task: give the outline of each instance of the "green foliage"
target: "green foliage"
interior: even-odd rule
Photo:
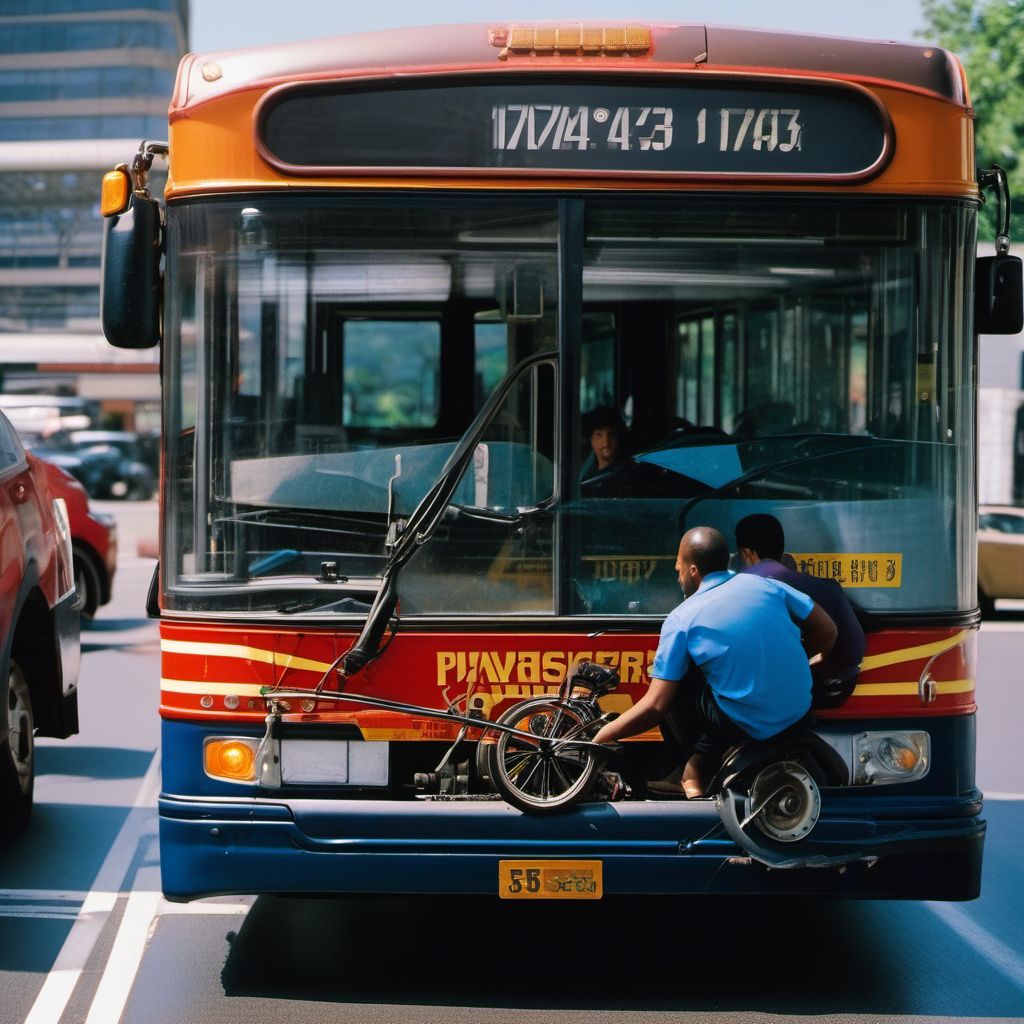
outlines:
[[[923,0],[922,5],[926,28],[922,36],[957,53],[964,62],[972,102],[976,112],[975,133],[977,161],[979,171],[997,163],[1007,171],[1011,197],[1011,236],[1016,243],[1024,240],[1024,44],[1024,0]],[[990,192],[979,225],[979,238],[993,239],[995,231],[996,204]]]

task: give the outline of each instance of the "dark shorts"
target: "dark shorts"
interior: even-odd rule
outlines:
[[[682,681],[672,706],[661,727],[663,736],[670,745],[676,747],[679,761],[687,759],[694,752],[708,758],[720,759],[728,748],[751,739],[750,735],[721,709],[715,700],[713,693],[699,669],[692,667]]]

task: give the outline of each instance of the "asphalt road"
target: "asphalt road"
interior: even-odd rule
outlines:
[[[159,897],[156,827],[159,650],[156,629],[141,610],[154,562],[137,556],[137,542],[152,537],[155,506],[106,504],[121,519],[121,561],[113,601],[82,636],[81,733],[70,741],[40,741],[36,813],[29,835],[0,850],[0,1024],[86,1021],[90,1024],[151,1024],[354,1021],[488,1024],[492,1022],[833,1021],[1024,1020],[1024,888],[1019,884],[1018,859],[1024,846],[1024,763],[1020,751],[1024,612],[983,626],[979,672],[979,782],[986,791],[989,828],[982,897],[971,904],[846,903],[807,899],[628,900],[559,907],[503,904],[477,899],[214,900],[173,907]]]

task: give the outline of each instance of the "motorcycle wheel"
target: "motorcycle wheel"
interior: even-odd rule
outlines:
[[[546,751],[511,734],[502,732],[495,743],[487,745],[488,773],[492,784],[506,802],[527,813],[541,815],[563,812],[585,799],[595,779],[598,759],[594,751],[581,747],[551,748]],[[519,702],[499,717],[498,723],[549,739],[582,735],[590,719],[576,708],[565,705],[550,697],[539,697]]]

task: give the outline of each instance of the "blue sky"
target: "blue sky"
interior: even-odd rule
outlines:
[[[918,0],[858,0],[854,3],[817,0],[641,0],[462,0],[373,0],[359,5],[348,0],[230,0],[191,0],[192,22],[190,48],[202,52],[413,25],[464,22],[504,22],[514,20],[625,19],[641,21],[695,22],[797,31],[864,38],[912,41],[922,25]]]

